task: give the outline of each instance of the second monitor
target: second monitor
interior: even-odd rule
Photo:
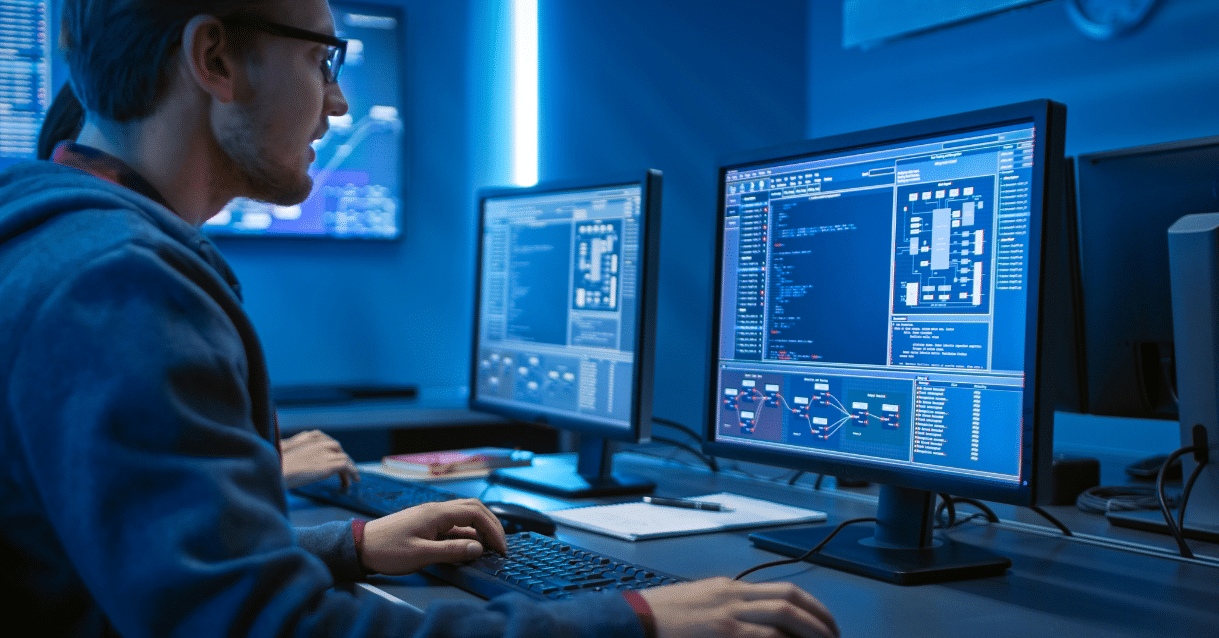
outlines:
[[[660,225],[660,171],[652,170],[625,176],[545,183],[534,187],[489,189],[479,193],[480,222],[470,406],[475,409],[579,432],[580,450],[576,470],[567,465],[541,465],[496,471],[490,481],[568,497],[650,492],[655,488],[651,480],[613,472],[611,440],[634,442],[647,440],[650,434],[656,307],[655,297]]]
[[[720,160],[716,318],[707,398],[711,412],[706,450],[714,455],[880,482],[876,526],[843,529],[831,542],[823,530],[782,530],[752,536],[758,546],[796,555],[829,541],[811,560],[882,579],[908,584],[1003,574],[1010,560],[931,534],[937,492],[1029,506],[1048,497],[1053,399],[1043,333],[1046,267],[1044,245],[1061,212],[1065,108],[1050,101],[1036,101],[732,155]]]

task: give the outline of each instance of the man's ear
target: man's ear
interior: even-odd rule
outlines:
[[[233,102],[244,80],[245,69],[230,33],[216,17],[208,15],[197,15],[188,22],[184,28],[181,53],[188,74],[200,88],[222,103]]]

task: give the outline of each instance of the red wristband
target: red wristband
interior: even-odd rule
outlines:
[[[650,607],[646,600],[638,591],[632,590],[627,590],[622,592],[623,597],[635,613],[641,624],[645,638],[656,638],[657,635],[654,616]]]

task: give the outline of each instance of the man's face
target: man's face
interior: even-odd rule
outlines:
[[[319,67],[327,52],[326,46],[307,41],[259,33],[252,46],[251,63],[246,65],[251,85],[222,117],[213,124],[221,150],[231,162],[229,173],[243,196],[280,205],[292,205],[305,201],[312,189],[312,179],[306,170],[316,157],[310,143],[325,134],[329,116],[343,115],[349,107],[337,83],[327,83]],[[292,0],[276,3],[276,12],[268,18],[281,24],[330,35],[336,33],[327,0]]]

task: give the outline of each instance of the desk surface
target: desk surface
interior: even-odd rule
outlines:
[[[1009,556],[1014,564],[1005,576],[944,584],[903,587],[806,563],[754,572],[746,580],[790,581],[808,590],[831,608],[845,636],[1094,636],[1219,636],[1219,561],[1212,565],[1175,558],[1170,537],[1109,526],[1103,517],[1083,513],[1070,506],[1046,508],[1078,535],[1068,539],[1031,510],[995,504],[1001,524],[970,524],[938,533]],[[659,480],[658,495],[683,497],[723,490],[828,512],[828,526],[846,518],[875,515],[875,499],[870,490],[813,490],[810,484],[787,485],[786,481],[766,480],[781,475],[781,469],[760,467],[719,473],[639,454],[617,454],[614,469],[649,475]],[[738,573],[751,566],[781,557],[751,546],[748,530],[631,542],[560,526],[557,537],[572,544],[692,579]],[[423,574],[404,577],[377,577],[370,582],[378,588],[422,609],[435,599],[473,599],[471,595]],[[514,501],[542,510],[629,499],[602,499],[574,503],[477,481],[440,484],[447,490],[488,500]],[[291,497],[292,517],[297,524],[306,525],[352,516],[346,511]],[[1219,545],[1190,541],[1198,555],[1219,558]],[[546,462],[572,462],[561,455]]]

